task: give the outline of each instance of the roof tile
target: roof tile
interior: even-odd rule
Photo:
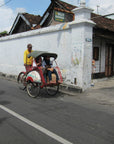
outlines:
[[[96,27],[101,28],[106,30],[113,31],[114,33],[114,20],[107,18],[104,17],[100,15],[93,13],[91,15],[91,20],[92,20],[96,23]]]
[[[23,13],[23,16],[29,21],[31,25],[34,24],[39,24],[40,20],[41,20],[41,16],[39,15],[34,15],[26,13]]]

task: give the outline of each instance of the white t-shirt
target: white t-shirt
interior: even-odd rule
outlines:
[[[46,60],[43,60],[42,65],[42,67],[46,68],[44,67],[47,65],[45,61]],[[50,61],[50,66],[53,67],[53,63],[54,62]]]
[[[33,67],[36,67],[37,66],[35,60],[33,60]]]

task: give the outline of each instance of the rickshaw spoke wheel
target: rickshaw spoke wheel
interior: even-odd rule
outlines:
[[[29,82],[28,84],[27,82],[27,92],[30,97],[35,98],[39,95],[40,91],[40,84],[36,83]]]
[[[46,88],[48,95],[49,95],[53,96],[57,94],[59,90],[59,84],[57,85],[51,85],[46,87]]]
[[[20,72],[22,73],[19,73],[17,80],[18,84],[19,84],[19,88],[23,90],[26,88],[26,76],[24,72]]]

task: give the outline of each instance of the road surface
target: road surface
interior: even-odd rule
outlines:
[[[113,109],[114,107],[110,106],[101,105],[93,102],[95,101],[88,98],[84,98],[84,93],[83,95],[69,96],[68,95],[59,93],[56,97],[49,97],[45,91],[41,90],[40,97],[35,99],[28,96],[26,91],[23,91],[18,88],[18,84],[16,82],[10,81],[4,79],[0,79],[0,144],[62,144],[60,143],[67,144],[114,144],[114,113]]]

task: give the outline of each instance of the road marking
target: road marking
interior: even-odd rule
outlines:
[[[37,124],[31,121],[24,117],[13,111],[2,105],[0,105],[0,108],[10,114],[24,122],[38,130],[52,138],[59,142],[63,144],[74,144],[61,137],[48,130]]]

